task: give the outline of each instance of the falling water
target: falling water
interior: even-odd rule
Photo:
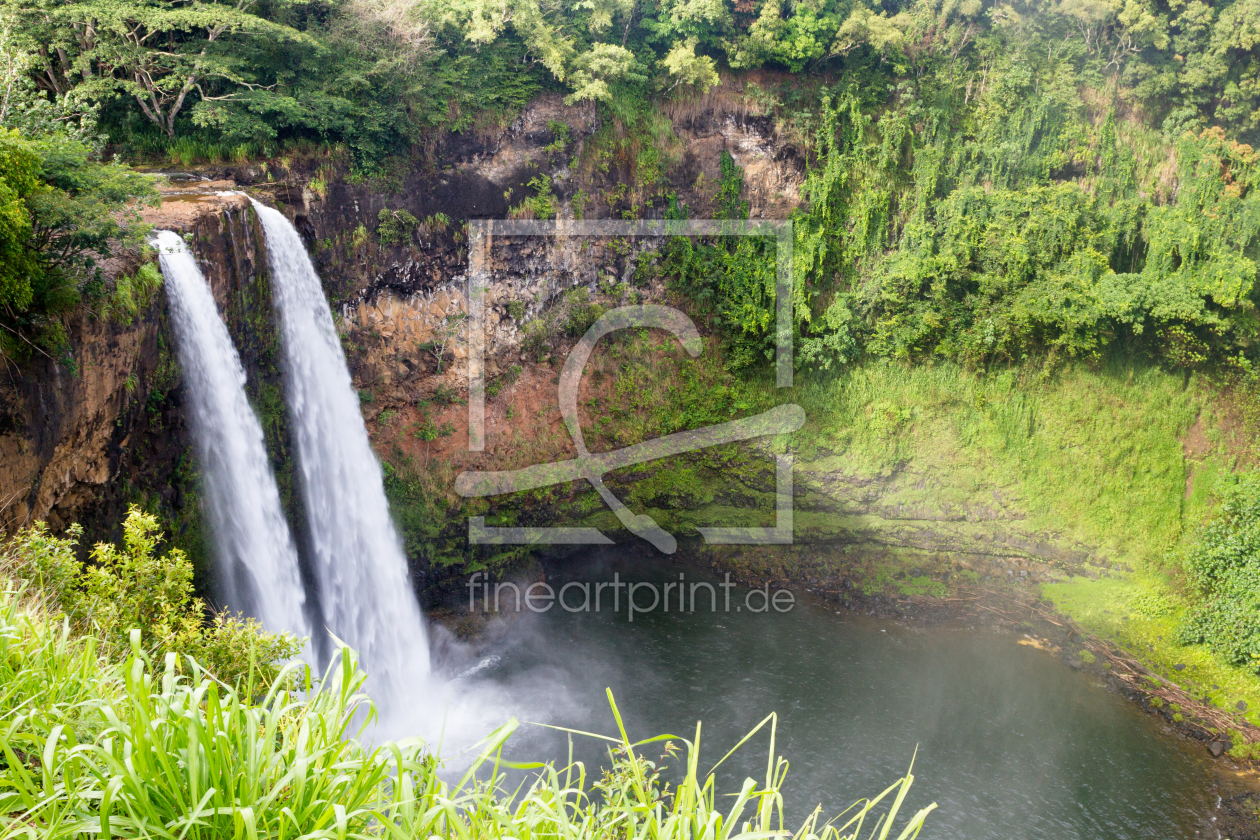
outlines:
[[[172,231],[157,231],[155,236],[174,323],[179,355],[186,380],[194,441],[203,471],[206,510],[212,525],[222,576],[222,597],[228,606],[257,617],[267,630],[292,632],[302,638],[311,634],[303,613],[304,596],[296,553],[266,453],[262,429],[244,394],[245,374],[208,285],[181,237]]]
[[[253,202],[265,232],[275,294],[282,321],[289,405],[295,432],[322,608],[329,631],[358,651],[369,678],[369,689],[387,717],[400,715],[427,679],[429,656],[422,616],[413,592],[403,552],[388,511],[379,464],[371,450],[360,409],[321,283],[297,231],[280,212]]]

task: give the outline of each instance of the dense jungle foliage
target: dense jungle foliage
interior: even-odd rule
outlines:
[[[0,272],[0,304],[10,352],[17,344],[60,346],[55,319],[89,292],[96,258],[108,242],[136,243],[138,232],[116,220],[116,208],[145,191],[102,160],[101,149],[133,160],[156,154],[243,160],[271,155],[293,142],[340,144],[360,174],[377,173],[439,131],[467,131],[501,123],[544,88],[598,104],[604,122],[642,136],[619,150],[635,159],[627,171],[640,200],[626,212],[644,215],[666,212],[672,131],[654,113],[719,85],[719,71],[787,70],[789,83],[742,84],[743,107],[773,117],[780,138],[803,152],[811,167],[796,220],[797,316],[804,364],[829,367],[869,354],[911,359],[939,355],[977,366],[1035,358],[1093,358],[1118,341],[1173,366],[1251,370],[1257,333],[1255,278],[1260,218],[1254,143],[1260,136],[1260,1],[1068,0],[1045,2],[793,0],[517,0],[441,3],[394,0],[247,0],[190,3],[183,0],[6,0],[0,7],[5,77],[0,122],[24,134],[6,141],[4,270]],[[758,358],[772,321],[764,247],[745,241],[704,293],[717,295],[741,363]],[[717,257],[695,253],[666,269],[685,284]],[[44,242],[70,229],[79,239],[52,250]],[[737,196],[724,213],[740,215]]]
[[[1179,630],[1179,641],[1190,644],[1203,643],[1224,660],[1260,672],[1260,626],[1255,619],[1260,613],[1260,472],[1234,476],[1221,495],[1221,502],[1212,520],[1205,524],[1184,553],[1182,566],[1201,600]]]
[[[1096,359],[1113,344],[1182,370],[1206,367],[1252,373],[1258,335],[1256,261],[1260,254],[1260,198],[1255,191],[1257,154],[1216,127],[1168,140],[1138,125],[1119,123],[1111,106],[1092,124],[1083,105],[1076,121],[1039,113],[1047,103],[1012,95],[988,128],[1000,143],[975,137],[945,112],[914,114],[922,105],[910,96],[875,120],[863,106],[859,89],[850,86],[836,101],[823,97],[818,160],[803,188],[810,209],[797,213],[794,263],[800,362],[825,368],[855,361],[863,355],[909,360],[943,357],[976,367],[1041,360],[1049,367],[1063,359]],[[672,244],[657,267],[691,295],[714,300],[718,317],[730,331],[737,365],[772,353],[775,278],[773,246],[746,239],[717,245]],[[720,194],[740,177],[725,167]]]

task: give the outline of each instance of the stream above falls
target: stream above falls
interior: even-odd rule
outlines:
[[[915,809],[938,802],[922,836],[931,840],[1093,840],[1097,838],[1192,838],[1217,803],[1211,764],[1200,746],[1180,738],[1099,680],[1008,634],[964,627],[924,626],[844,612],[799,588],[790,612],[753,613],[741,608],[748,590],[734,588],[729,611],[710,612],[703,598],[694,612],[653,610],[628,621],[626,610],[524,612],[473,650],[453,645],[436,661],[465,691],[511,698],[512,712],[524,719],[612,735],[616,728],[604,692],[611,687],[632,739],[668,732],[690,739],[702,719],[701,768],[708,768],[772,710],[779,714],[777,751],[792,763],[784,790],[789,827],[794,828],[816,804],[833,816],[861,797],[875,795],[914,764],[915,781],[907,805]],[[548,567],[547,582],[556,589],[570,581],[630,581],[717,580],[703,569],[619,549],[591,550]],[[569,749],[565,734],[526,726],[509,743],[507,758],[563,762]],[[720,790],[734,790],[742,777],[764,778],[768,739],[763,731],[719,771]],[[592,767],[606,763],[604,748],[592,739],[574,739],[574,757]],[[582,601],[574,589],[569,604]]]

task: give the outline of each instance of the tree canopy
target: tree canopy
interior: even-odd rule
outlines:
[[[204,128],[238,140],[264,140],[286,132],[312,134],[382,152],[408,142],[435,125],[456,127],[479,110],[510,107],[539,86],[560,86],[575,100],[609,101],[617,84],[647,85],[658,93],[708,89],[718,81],[718,69],[780,68],[796,73],[857,73],[871,78],[919,80],[945,72],[965,102],[999,85],[1013,95],[1021,80],[1111,91],[1119,107],[1140,111],[1145,123],[1174,134],[1219,125],[1233,139],[1254,143],[1260,123],[1260,0],[1027,0],[1021,3],[978,0],[750,0],[376,0],[33,0],[5,0],[2,11],[17,46],[33,57],[32,79],[53,97],[75,90],[92,101],[129,100],[140,120],[167,137]]]
[[[260,155],[286,139],[343,144],[360,173],[370,173],[440,130],[463,131],[485,117],[508,119],[540,90],[559,91],[570,102],[593,101],[621,131],[619,153],[633,157],[630,213],[665,212],[670,129],[651,113],[663,102],[709,90],[726,74],[766,68],[787,72],[788,83],[748,83],[741,96],[774,119],[779,137],[802,150],[810,166],[797,219],[798,326],[804,363],[828,366],[868,353],[903,358],[941,355],[981,366],[1029,357],[1090,358],[1120,339],[1180,367],[1214,363],[1248,370],[1257,353],[1256,267],[1260,249],[1254,144],[1260,141],[1260,0],[586,0],[0,0],[9,91],[0,107],[0,124],[40,124],[49,136],[134,155],[194,137]],[[709,290],[750,359],[769,335],[765,272],[749,258],[756,243],[729,244],[727,257],[694,248],[663,263],[685,286],[721,264]],[[15,137],[9,141],[5,236],[13,261],[0,283],[11,307],[40,293],[13,242],[37,240],[38,215],[54,212]],[[122,175],[88,158],[74,165],[118,201]],[[78,254],[93,253],[118,232],[101,229],[77,240]],[[41,268],[64,277],[86,269],[81,262]],[[60,186],[58,196],[85,195],[97,188]],[[738,194],[721,199],[728,215],[739,211]]]

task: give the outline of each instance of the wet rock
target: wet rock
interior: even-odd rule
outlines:
[[[1218,758],[1225,753],[1225,745],[1223,741],[1215,740],[1208,744],[1208,749],[1212,756]]]
[[[1238,711],[1243,712],[1247,710],[1248,706],[1246,701],[1239,700],[1235,705],[1235,707]]]
[[[1186,666],[1182,663],[1178,663],[1173,666],[1174,671],[1183,671]]]

